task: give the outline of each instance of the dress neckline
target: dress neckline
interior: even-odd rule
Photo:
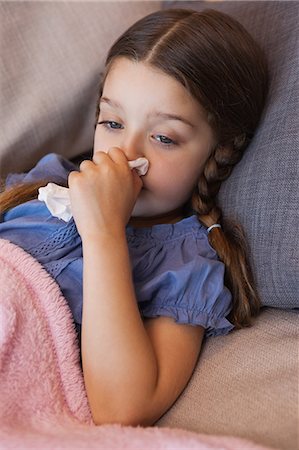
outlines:
[[[150,228],[156,225],[165,224],[173,224],[181,221],[184,217],[182,208],[178,208],[169,212],[165,214],[151,217],[131,217],[131,218],[128,224],[134,228]]]
[[[152,238],[156,239],[161,240],[178,237],[182,235],[190,232],[195,233],[202,232],[205,228],[198,220],[196,215],[191,215],[180,220],[175,223],[162,223],[154,225],[150,227],[135,227],[130,224],[127,225],[126,229],[126,233],[128,238],[141,238],[145,239]]]

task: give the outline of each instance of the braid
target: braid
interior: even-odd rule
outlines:
[[[246,243],[244,233],[240,225],[230,223],[222,219],[222,212],[220,208],[217,204],[217,195],[221,186],[221,182],[228,178],[235,164],[241,159],[244,148],[245,139],[236,139],[233,146],[218,146],[211,155],[206,164],[199,180],[197,188],[192,197],[192,208],[197,214],[199,221],[208,227],[215,223],[220,223],[223,229],[213,228],[208,236],[210,243],[217,253],[220,259],[225,265],[226,269],[225,276],[225,282],[232,292],[233,300],[233,308],[230,317],[237,329],[251,324],[251,317],[257,315],[260,307],[260,301],[254,287],[252,274],[248,261]]]
[[[224,147],[218,146],[210,156],[206,163],[203,171],[199,179],[197,188],[193,195],[192,202],[192,206],[200,218],[201,222],[208,227],[219,220],[220,220],[221,214],[219,209],[216,205],[216,197],[219,191],[222,181],[226,180],[230,175],[234,166],[242,158],[242,153],[232,146],[226,146]],[[200,216],[209,215],[212,223],[206,218]]]

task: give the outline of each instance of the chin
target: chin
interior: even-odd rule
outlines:
[[[160,203],[153,198],[148,196],[146,192],[142,193],[138,198],[132,212],[131,217],[142,217],[147,218],[159,216],[164,215],[169,209],[169,204],[165,205]]]
[[[147,208],[143,205],[140,205],[136,204],[131,215],[133,217],[147,217],[147,218],[156,216],[162,214],[164,213],[162,212],[160,212],[153,208]]]
[[[132,211],[131,217],[135,218],[142,217],[151,217],[157,214],[153,214],[148,211],[146,211],[142,208],[134,208],[133,213]]]

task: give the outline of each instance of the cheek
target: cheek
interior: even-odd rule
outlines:
[[[102,146],[100,140],[100,136],[98,131],[96,130],[95,134],[94,135],[93,150],[94,152],[99,151]]]
[[[153,190],[157,193],[161,192],[161,196],[165,195],[170,198],[187,200],[188,197],[192,192],[198,180],[201,170],[201,164],[183,164],[182,162],[179,164],[174,164],[162,165],[158,167],[152,167],[153,170],[149,173],[145,180],[145,185],[148,189]]]
[[[94,142],[93,151],[95,152],[102,151],[107,152],[110,147],[117,144],[115,144],[115,137],[113,141],[112,142],[112,138],[106,133],[97,129],[94,136]]]

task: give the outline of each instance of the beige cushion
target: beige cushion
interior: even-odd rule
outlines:
[[[107,50],[118,36],[134,22],[143,16],[160,8],[160,2],[144,1],[136,2],[110,1],[102,2],[0,2],[0,25],[1,29],[0,50],[1,57],[0,74],[0,113],[1,129],[0,152],[0,176],[17,171],[28,171],[45,153],[58,152],[69,158],[91,149],[93,142],[96,103],[99,80]]]
[[[158,421],[157,426],[177,427],[202,433],[237,436],[249,439],[261,444],[287,450],[298,450],[298,316],[295,312],[266,308],[261,314],[253,327],[233,332],[226,336],[208,338],[205,343],[195,371],[188,386],[172,408]]]

